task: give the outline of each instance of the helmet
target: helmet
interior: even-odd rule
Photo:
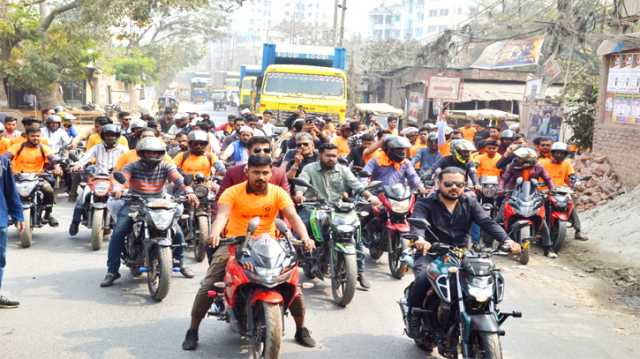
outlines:
[[[142,120],[137,119],[137,120],[132,121],[132,122],[130,125],[131,130],[140,128],[144,128],[146,127],[146,123]]]
[[[554,143],[553,143],[551,148],[551,152],[558,151],[568,152],[568,145],[562,142],[556,142]]]
[[[54,112],[57,114],[64,111],[64,107],[59,105],[54,107]]]
[[[188,114],[184,113],[177,113],[174,117],[175,120],[187,119],[189,118]]]
[[[518,123],[514,123],[509,126],[509,129],[515,132],[518,132],[520,128],[520,124]]]
[[[394,136],[389,136],[384,140],[383,145],[383,149],[392,161],[398,162],[402,162],[406,158],[407,152],[406,150],[412,146],[409,141],[406,137]]]
[[[428,134],[427,141],[431,143],[436,142],[436,144],[438,140],[438,136],[437,133],[432,133],[434,132]]]
[[[416,135],[419,133],[419,129],[415,127],[407,127],[401,131],[401,135],[404,136],[409,136]]]
[[[466,164],[470,159],[470,152],[477,151],[475,146],[472,142],[462,139],[458,139],[460,140],[455,140],[451,142],[451,154],[456,160],[462,164]],[[466,151],[467,155],[464,154]]]
[[[120,132],[117,126],[113,124],[110,124],[103,126],[100,133],[100,136],[103,142],[107,148],[112,148],[115,144],[120,134]],[[107,140],[106,138],[105,138],[107,134],[113,134],[111,135],[115,136]]]
[[[66,112],[62,112],[57,114],[62,117],[65,121],[66,120],[72,121],[76,119],[76,115],[75,117],[73,114]]]
[[[438,127],[434,124],[432,123],[428,123],[423,126],[428,129],[430,131],[434,130]]]
[[[514,164],[515,168],[525,168],[530,167],[536,164],[538,159],[537,153],[534,149],[527,147],[522,147],[514,151],[515,159]]]
[[[209,140],[208,134],[204,131],[200,130],[194,130],[196,131],[191,131],[188,135],[188,142],[208,142]]]
[[[513,130],[509,129],[502,131],[500,138],[503,139],[511,139],[511,140],[515,139],[515,133]]]
[[[452,128],[448,126],[446,127],[445,128],[445,136],[447,136],[453,133],[453,128]]]
[[[61,117],[57,115],[49,115],[46,120],[46,123],[61,123],[62,121]]]
[[[154,166],[158,164],[162,161],[162,158],[147,158],[142,154],[145,152],[158,152],[165,153],[165,147],[163,143],[158,138],[154,137],[147,137],[141,139],[138,143],[136,147],[136,152],[142,162],[147,165]]]

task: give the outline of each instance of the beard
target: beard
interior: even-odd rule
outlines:
[[[321,161],[320,164],[322,169],[325,170],[330,170],[335,168],[336,164],[337,163],[326,163]]]
[[[452,201],[456,200],[461,196],[456,192],[452,192],[440,191],[440,194],[445,198]]]

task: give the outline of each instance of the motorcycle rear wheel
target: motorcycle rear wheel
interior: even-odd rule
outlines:
[[[332,293],[334,302],[340,306],[345,307],[351,302],[355,294],[355,290],[357,277],[357,263],[355,255],[346,255],[342,253],[336,253],[335,274],[331,279],[332,287]]]
[[[198,239],[194,245],[194,254],[196,262],[202,262],[206,255],[206,246],[209,239],[209,222],[207,216],[201,216],[197,218],[198,232]]]
[[[164,247],[156,246],[152,250],[151,258],[149,260],[149,270],[147,274],[148,289],[152,298],[158,302],[163,300],[168,294],[170,287],[170,280],[172,273],[172,253],[170,247]]]
[[[476,332],[476,338],[477,342],[471,346],[472,354],[471,352],[471,357],[475,359],[502,359],[502,353],[500,339],[498,333]]]
[[[279,355],[282,338],[282,309],[280,304],[276,304],[260,302],[261,307],[255,318],[256,337],[251,338],[250,347],[251,358],[256,359],[278,359]]]
[[[407,263],[402,261],[401,260],[402,254],[406,246],[403,239],[401,238],[400,233],[396,232],[393,237],[388,240],[388,264],[391,274],[394,278],[399,279],[403,278],[408,269]]]
[[[91,241],[91,246],[92,250],[96,251],[101,249],[104,238],[104,209],[95,209],[93,212],[92,224]]]
[[[553,251],[557,253],[561,250],[565,240],[567,229],[567,222],[562,220],[557,220],[551,229],[551,238],[553,245]]]
[[[32,244],[32,238],[33,232],[32,234],[31,211],[32,209],[28,208],[24,210],[23,214],[24,220],[24,230],[19,234],[20,244],[22,248],[29,248]]]

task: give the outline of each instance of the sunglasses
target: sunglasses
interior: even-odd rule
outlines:
[[[310,143],[298,143],[297,146],[298,148],[305,147],[309,147],[310,145]]]
[[[253,150],[253,153],[256,154],[262,153],[269,154],[271,153],[271,149],[269,148],[257,148]]]
[[[449,188],[455,186],[458,188],[463,188],[465,187],[465,183],[464,182],[444,181],[446,182],[443,182],[444,187]]]

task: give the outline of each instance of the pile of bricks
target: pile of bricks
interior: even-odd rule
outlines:
[[[577,156],[574,160],[573,164],[579,179],[582,179],[576,187],[573,198],[576,206],[579,210],[587,210],[597,206],[601,206],[617,196],[624,193],[624,188],[608,160],[605,156],[589,153]]]

